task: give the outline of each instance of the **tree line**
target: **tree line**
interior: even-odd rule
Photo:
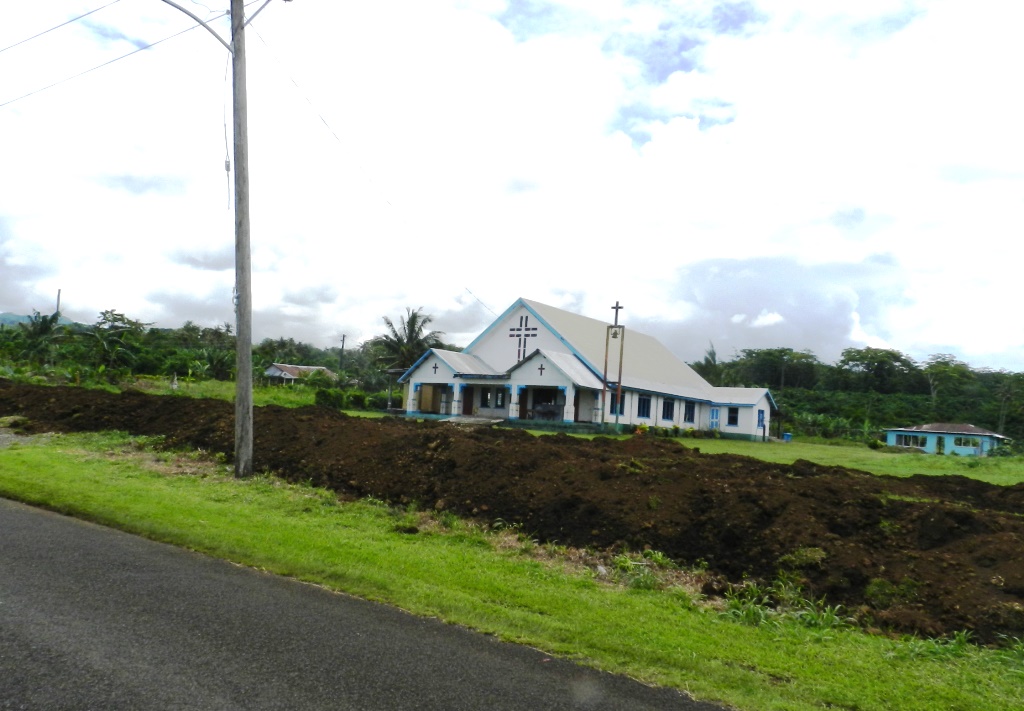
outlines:
[[[715,386],[762,386],[770,389],[780,410],[774,418],[789,430],[826,437],[873,438],[884,428],[936,422],[970,423],[1024,442],[1024,373],[974,368],[949,354],[933,354],[921,363],[896,350],[873,348],[847,348],[836,363],[822,363],[812,352],[783,348],[740,350],[732,360],[720,361],[712,344],[702,360],[689,364]],[[28,373],[64,383],[119,382],[134,376],[162,376],[198,380],[233,380],[237,343],[230,324],[204,328],[188,320],[180,328],[154,328],[114,310],[106,310],[91,325],[61,323],[59,312],[46,316],[35,311],[26,322],[0,326],[0,376]],[[460,349],[444,342],[444,333],[430,329],[432,317],[409,307],[397,321],[384,316],[382,333],[352,348],[320,348],[289,338],[265,339],[253,347],[253,371],[257,380],[272,363],[324,366],[338,374],[341,385],[370,393],[386,391],[395,370],[407,370],[428,348]]]
[[[62,323],[59,312],[47,315],[34,312],[24,323],[0,324],[0,376],[31,375],[53,381],[80,384],[99,382],[118,383],[136,376],[162,376],[190,380],[234,380],[237,343],[230,323],[204,328],[188,320],[180,328],[156,328],[111,309],[101,312],[94,324]],[[407,309],[405,315],[396,321],[384,316],[384,332],[353,348],[321,348],[289,338],[265,339],[252,348],[254,379],[258,380],[272,363],[326,367],[339,375],[338,383],[368,392],[384,391],[389,383],[389,370],[409,368],[429,347],[456,348],[443,342],[444,333],[428,329],[433,319],[418,309]]]
[[[721,386],[762,386],[770,389],[780,409],[781,421],[814,435],[859,437],[886,428],[938,422],[973,424],[1019,440],[1024,439],[1024,373],[974,368],[950,354],[934,354],[919,363],[897,350],[866,347],[845,349],[834,364],[822,363],[812,352],[781,348],[740,350],[731,361],[720,361],[712,344],[702,360],[690,365],[713,385]]]

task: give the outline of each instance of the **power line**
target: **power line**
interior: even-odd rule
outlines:
[[[468,287],[464,287],[466,292],[470,294],[477,302],[493,315],[497,318],[497,314],[493,310],[471,291]]]
[[[42,36],[52,31],[88,16],[120,1],[121,0],[112,0],[112,1],[100,7],[85,13],[37,34],[17,42],[7,47],[0,49],[0,53]]]
[[[254,24],[250,27],[271,54],[281,70],[299,93],[305,100],[314,114],[318,117],[328,131],[339,145],[346,147],[345,143],[322,113],[314,104],[307,92],[303,89],[285,66],[274,50],[258,31]],[[373,184],[380,198],[390,207],[394,207],[387,195],[381,190],[376,188],[376,184],[372,176],[360,161],[359,167],[369,183]]]
[[[0,104],[0,108],[7,106],[21,100],[32,96],[46,90],[80,77],[121,60],[148,49],[200,27],[200,25],[194,25],[181,31],[128,53],[88,69],[16,98]]]

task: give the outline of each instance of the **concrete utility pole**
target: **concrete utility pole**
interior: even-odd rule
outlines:
[[[231,0],[234,151],[236,312],[236,397],[235,430],[235,477],[247,477],[253,474],[253,430],[251,280],[247,111],[244,0]]]
[[[235,247],[236,369],[235,434],[235,477],[249,477],[253,472],[252,315],[248,151],[245,34],[244,0],[230,0],[231,40],[230,45],[203,20],[173,0],[162,0],[195,20],[214,36],[232,55],[233,89],[234,173],[235,205]],[[264,9],[271,0],[266,0],[253,14],[250,21]]]

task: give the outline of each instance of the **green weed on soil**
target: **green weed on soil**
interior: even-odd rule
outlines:
[[[188,453],[156,453],[142,441],[111,434],[55,436],[20,441],[0,450],[0,494],[240,563],[443,619],[600,668],[686,691],[698,698],[723,702],[741,709],[1003,709],[1024,707],[1024,660],[1020,640],[1009,640],[1002,649],[982,649],[963,637],[946,640],[893,640],[860,633],[842,624],[841,612],[806,603],[788,589],[749,590],[735,597],[737,615],[702,604],[690,592],[662,582],[673,566],[654,552],[615,560],[607,577],[537,553],[568,553],[557,546],[537,546],[513,523],[495,532],[452,517],[372,501],[340,503],[332,492],[284,483],[269,475],[235,481],[223,465]],[[734,618],[761,614],[762,622]]]

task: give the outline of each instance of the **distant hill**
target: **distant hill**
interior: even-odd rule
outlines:
[[[20,315],[8,312],[0,313],[0,325],[15,325],[21,323],[26,323],[31,320],[31,316],[27,315]],[[62,316],[59,319],[58,323],[62,325],[72,325],[74,322]]]

